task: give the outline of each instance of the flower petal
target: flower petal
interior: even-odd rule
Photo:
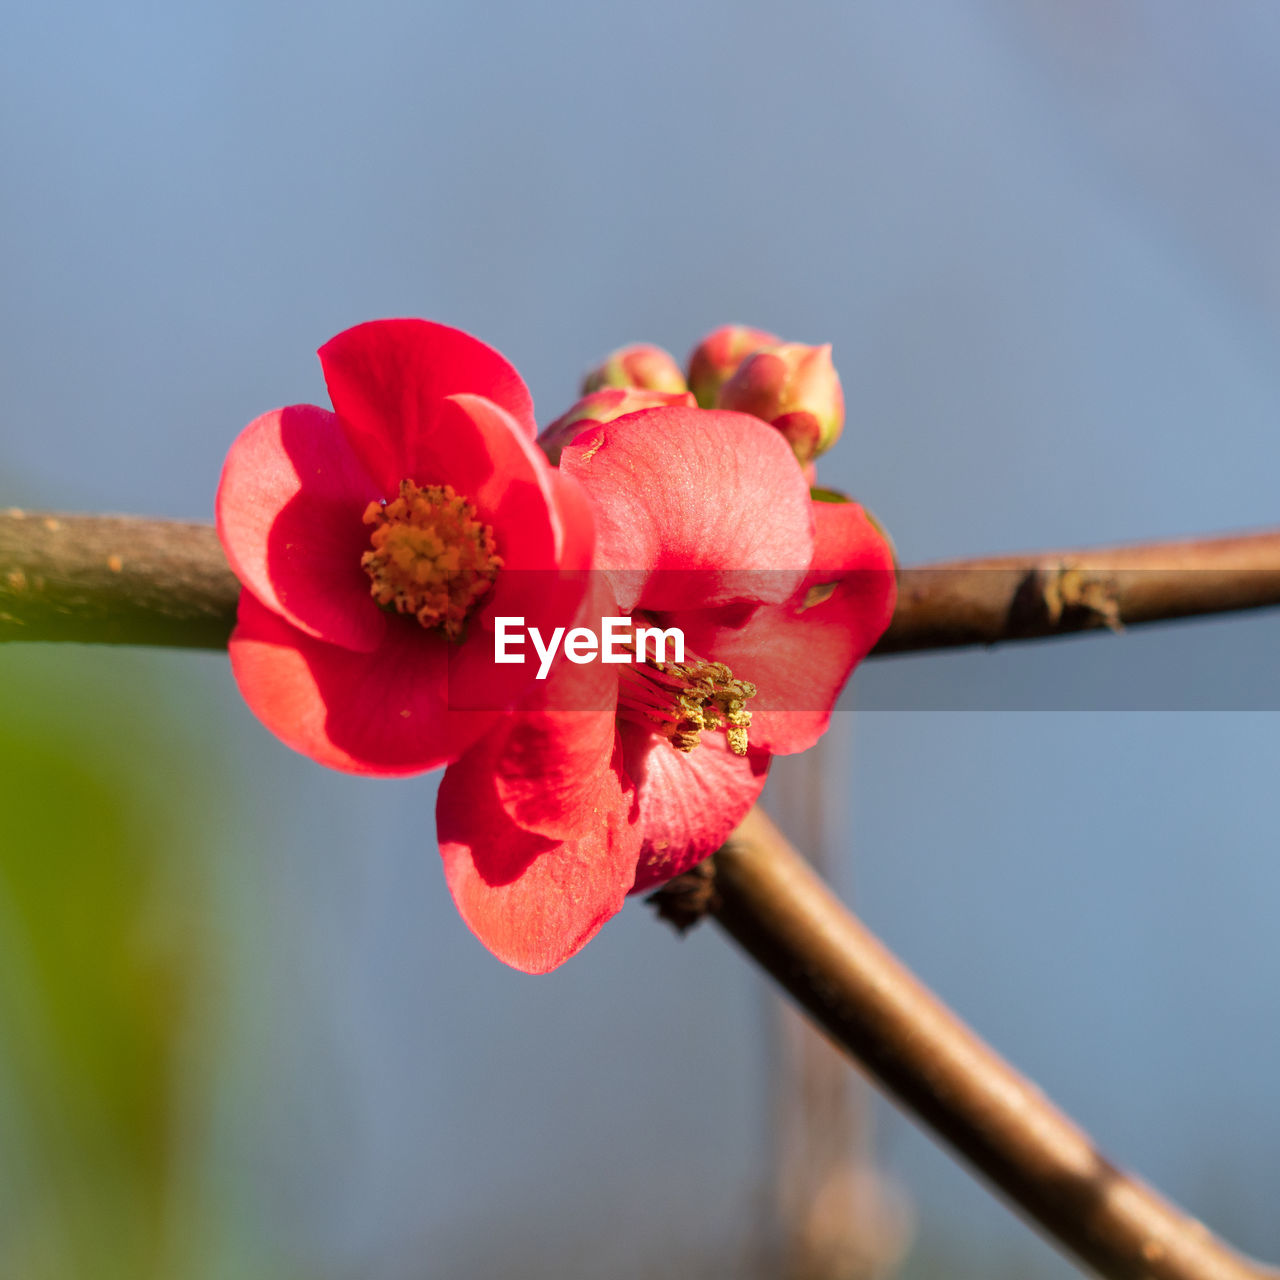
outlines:
[[[492,762],[483,742],[447,769],[437,800],[437,825],[447,884],[464,921],[487,948],[507,964],[528,973],[547,973],[576,953],[622,905],[633,878],[639,840],[629,790],[622,786],[620,747],[598,778],[592,806],[594,822],[578,840],[552,841],[519,828],[507,814],[494,793]]]
[[[847,499],[843,501],[815,500],[812,504],[815,526],[814,553],[806,586],[829,582],[846,573],[872,573],[887,572],[892,576],[895,570],[892,547],[888,539],[859,503]]]
[[[386,619],[370,595],[370,582],[359,561],[369,544],[369,531],[361,519],[367,504],[381,494],[349,445],[337,416],[315,406],[301,405],[273,411],[252,422],[233,443],[224,466],[216,500],[217,531],[234,573],[258,599],[307,634],[353,650],[370,651],[382,640]]]
[[[755,683],[758,692],[749,704],[752,714],[750,745],[780,755],[806,750],[825,732],[832,709],[856,664],[864,658],[890,623],[896,599],[896,583],[890,547],[857,503],[814,503],[818,549],[802,591],[785,604],[762,606],[741,627],[725,627],[713,614],[680,614],[688,646],[729,666],[737,677]]]
[[[508,412],[530,440],[537,434],[531,398],[519,374],[499,352],[460,330],[418,319],[396,319],[368,322],[344,331],[320,348],[319,355],[335,411],[342,418],[352,443],[386,496],[394,492],[401,479],[414,478],[419,484],[441,482],[414,475],[412,468],[422,438],[436,428],[441,405],[452,394],[467,392],[484,396]]]
[[[568,712],[514,713],[501,738],[501,747],[492,760],[496,795],[500,804],[519,827],[551,839],[568,839],[582,836],[599,822],[594,811],[602,774],[609,769],[615,746],[616,722],[613,711],[599,712]]]
[[[478,395],[460,394],[447,398],[440,406],[434,431],[422,433],[408,473],[420,484],[450,484],[476,507],[479,518],[492,525],[506,571],[553,568],[563,534],[555,487],[555,473],[540,450],[528,439],[512,416],[488,399]]]
[[[674,407],[642,410],[589,429],[563,450],[560,467],[586,487],[596,510],[597,566],[611,573],[623,609],[667,610],[714,606],[748,598],[779,602],[793,594],[811,561],[813,528],[807,484],[790,448],[775,430],[747,414]]]
[[[716,851],[754,803],[763,788],[769,757],[764,752],[751,751],[744,757],[733,755],[722,735],[703,734],[702,743],[689,753],[680,752],[666,739],[626,721],[620,725],[626,771],[637,788],[638,821],[644,837],[632,892],[639,892],[678,875]]]
[[[420,772],[450,763],[495,723],[497,715],[449,710],[447,703],[447,640],[427,632],[409,618],[389,618],[385,641],[373,652],[360,654],[315,639],[287,623],[247,590],[241,591],[237,626],[229,643],[232,670],[243,696],[259,719],[286,744],[327,766],[353,773],[391,775]]]
[[[572,572],[589,569],[593,562],[595,547],[594,511],[589,496],[583,486],[570,476],[553,468],[552,487],[559,520],[559,540],[557,544],[557,561],[562,568]]]
[[[507,414],[481,397],[459,395],[447,402],[443,421],[449,422],[453,441],[480,441],[484,451],[470,449],[455,470],[455,487],[468,493],[483,519],[490,520],[503,565],[493,587],[469,622],[469,634],[476,640],[453,650],[450,665],[450,705],[494,709],[511,706],[527,692],[538,665],[527,643],[524,663],[496,664],[493,634],[497,618],[519,618],[548,638],[559,627],[571,627],[595,576],[589,572],[595,544],[592,508],[580,485],[552,469],[538,450],[516,430]],[[589,704],[576,701],[562,704],[578,708]]]
[[[615,745],[619,682],[618,667],[593,660],[580,665],[565,658],[562,647],[547,676],[535,682],[521,710],[511,715],[487,738],[497,798],[514,821],[525,829],[553,839],[578,838],[595,820],[591,809],[600,776],[608,769]],[[593,593],[574,619],[576,625],[589,627],[596,635],[601,634],[600,617],[617,611],[602,575],[593,575]]]

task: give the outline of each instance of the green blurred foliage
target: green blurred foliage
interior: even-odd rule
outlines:
[[[179,709],[168,711],[137,655],[13,646],[0,649],[0,1276],[39,1280],[173,1276],[183,1245],[184,1128],[192,1083],[192,1015],[210,996],[206,919],[194,822],[215,763],[212,750],[182,728]]]

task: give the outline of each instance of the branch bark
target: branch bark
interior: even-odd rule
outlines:
[[[1100,1275],[1118,1280],[1277,1280],[1280,1272],[1244,1258],[1149,1187],[1109,1162],[1083,1131],[973,1033],[850,915],[760,809],[753,810],[715,857],[694,870],[691,883],[673,882],[669,899],[686,927],[691,906],[699,902],[752,958],[765,968],[843,1049],[909,1111],[979,1171],[1063,1249]],[[660,913],[667,915],[668,890],[654,894]]]
[[[59,515],[11,510],[0,515],[0,640],[64,641],[205,648],[224,648],[234,624],[239,590],[212,525],[116,516]]]
[[[1250,534],[949,562],[901,570],[898,607],[891,625],[871,656],[1038,638],[1098,628],[1117,628],[1185,617],[1280,605],[1280,529]],[[129,517],[10,512],[0,514],[0,640],[62,641],[223,648],[234,624],[239,589],[211,525]]]
[[[1098,629],[1120,630],[1137,624],[1280,605],[1280,529],[1252,533],[944,562],[901,571],[898,606],[890,627],[875,649],[877,655],[1030,639]]]

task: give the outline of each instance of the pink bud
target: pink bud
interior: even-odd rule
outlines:
[[[688,384],[700,407],[711,408],[716,406],[716,399],[722,385],[731,377],[745,357],[762,347],[776,345],[780,341],[778,337],[765,331],[744,326],[729,325],[715,330],[703,338],[690,355],[688,370]]]
[[[839,379],[831,360],[831,345],[780,344],[758,350],[743,360],[731,378],[720,388],[715,407],[749,413],[771,423],[787,438],[801,463],[807,463],[831,447],[838,439],[844,423],[844,400]]]
[[[672,394],[684,393],[687,389],[684,377],[674,358],[664,350],[653,345],[637,344],[617,349],[598,366],[586,374],[582,383],[582,391],[584,395],[606,388],[636,388]]]
[[[598,423],[606,422],[642,409],[671,406],[695,406],[693,396],[688,392],[665,392],[632,387],[612,387],[593,392],[583,397],[564,414],[546,427],[538,437],[538,443],[553,465],[558,465],[561,451],[586,429]]]

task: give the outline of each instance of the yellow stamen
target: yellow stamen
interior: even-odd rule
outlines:
[[[439,626],[452,641],[461,637],[467,617],[478,600],[490,590],[503,560],[496,554],[492,528],[476,519],[476,508],[448,485],[420,487],[408,479],[401,481],[398,497],[389,502],[371,502],[362,517],[372,527],[371,549],[363,553],[360,563],[371,580],[371,593],[379,605],[414,615],[424,628]]]
[[[723,730],[732,753],[745,757],[748,747],[748,730],[752,715],[746,704],[758,691],[753,683],[736,678],[726,664],[695,658],[683,663],[651,661],[622,666],[619,715],[652,728],[667,737],[678,750],[688,753],[700,745],[701,732]]]

